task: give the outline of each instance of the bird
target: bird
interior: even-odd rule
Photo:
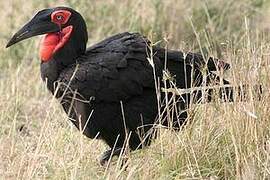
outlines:
[[[39,49],[41,78],[45,82],[48,89],[59,101],[72,124],[88,138],[102,139],[110,148],[102,154],[100,161],[101,165],[108,162],[112,156],[119,156],[125,146],[132,150],[136,150],[150,145],[155,136],[153,129],[154,125],[161,119],[165,119],[160,125],[171,126],[176,129],[180,129],[189,117],[187,111],[191,103],[201,103],[204,96],[201,90],[188,91],[178,94],[172,91],[165,91],[172,88],[179,89],[189,89],[209,86],[213,83],[230,86],[230,82],[216,75],[213,71],[230,69],[230,64],[212,57],[206,59],[202,54],[167,49],[153,43],[140,33],[132,32],[125,32],[117,34],[105,39],[98,43],[87,48],[88,34],[85,20],[79,12],[69,7],[60,6],[41,10],[13,36],[7,44],[7,48],[23,40],[43,34]],[[225,94],[229,100],[233,99],[232,88],[221,88],[219,91],[220,97]],[[172,112],[167,112],[165,102],[172,98],[176,103],[176,110]],[[213,92],[208,90],[206,101],[211,101]],[[166,121],[169,113],[174,117]]]

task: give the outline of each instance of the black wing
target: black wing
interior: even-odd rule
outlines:
[[[142,94],[145,88],[155,88],[154,82],[153,69],[148,60],[147,59],[147,52],[148,40],[136,33],[122,33],[107,39],[89,48],[84,56],[79,59],[77,64],[65,69],[59,76],[58,81],[60,84],[60,91],[63,92],[67,89],[75,91],[75,90],[86,99],[93,97],[98,101],[104,101],[111,102],[125,100],[133,96]],[[162,66],[158,57],[154,57],[155,67],[157,76],[162,76]]]
[[[89,48],[84,56],[79,58],[77,63],[64,70],[59,76],[58,81],[61,85],[59,90],[63,92],[67,89],[75,90],[87,99],[93,96],[96,100],[112,102],[128,99],[133,96],[142,94],[145,88],[155,89],[153,68],[148,61],[149,49],[149,40],[137,33],[130,33],[126,32],[111,37]],[[203,58],[201,55],[194,53],[189,53],[185,56],[181,51],[171,51],[165,52],[165,49],[157,47],[153,47],[154,54],[153,61],[155,65],[155,74],[161,78],[164,65],[165,55],[167,55],[168,64],[168,68],[171,73],[176,76],[176,83],[179,88],[191,88],[191,81],[196,81],[199,87],[203,79],[200,70],[205,64],[209,71],[216,70],[216,65],[222,64],[225,70],[229,68],[229,64],[223,62],[216,59],[210,58],[206,64]],[[192,75],[192,68],[195,67],[195,75]]]

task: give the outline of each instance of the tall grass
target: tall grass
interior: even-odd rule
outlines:
[[[0,80],[0,179],[39,179],[43,178],[52,179],[270,179],[270,172],[269,91],[270,46],[269,42],[270,12],[270,2],[261,0],[252,0],[226,1],[220,0],[192,1],[130,0],[68,1],[14,1],[0,1],[0,23]],[[26,41],[7,50],[4,47],[11,35],[39,10],[45,8],[59,5],[70,6],[82,13],[88,23],[89,45],[99,41],[110,35],[125,31],[137,31],[152,38],[153,42],[161,40],[171,48],[204,53],[206,55],[213,55],[231,63],[233,69],[224,74],[234,85],[241,84],[263,84],[264,91],[260,102],[251,98],[244,102],[224,103],[216,102],[203,105],[194,105],[190,111],[190,123],[181,131],[161,130],[159,136],[150,147],[129,154],[126,168],[117,165],[115,160],[110,167],[101,167],[97,160],[101,152],[107,148],[103,142],[85,138],[71,124],[57,101],[51,96],[40,79],[39,74],[38,46],[39,38]]]

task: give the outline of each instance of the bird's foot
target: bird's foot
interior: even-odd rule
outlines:
[[[116,148],[112,149],[105,151],[102,155],[100,159],[100,164],[103,166],[112,159],[113,156],[120,156],[122,149],[123,148]]]

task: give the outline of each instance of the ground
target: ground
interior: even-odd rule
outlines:
[[[169,0],[165,1],[157,0],[104,0],[76,1],[72,0],[26,1],[17,0],[7,1],[0,0],[0,23],[0,83],[0,179],[129,179],[270,179],[270,140],[269,95],[270,45],[269,41],[270,25],[270,3],[266,0],[241,0],[237,1],[209,0],[201,1]],[[244,102],[225,103],[215,102],[204,105],[194,105],[189,112],[190,122],[181,132],[163,129],[159,130],[158,137],[150,147],[127,154],[127,165],[122,167],[116,158],[109,167],[101,167],[97,161],[101,153],[108,148],[102,141],[87,139],[71,125],[59,104],[50,94],[41,80],[39,70],[38,45],[41,38],[35,38],[23,42],[9,49],[4,48],[11,35],[15,32],[39,10],[48,7],[60,6],[59,5],[69,6],[79,11],[86,18],[89,34],[89,46],[113,34],[125,31],[139,32],[147,36],[154,42],[162,41],[163,45],[173,49],[197,52],[217,57],[231,63],[232,69],[224,75],[235,85],[240,84],[262,84],[264,90],[260,101],[256,100],[254,93],[250,90],[248,99]]]

